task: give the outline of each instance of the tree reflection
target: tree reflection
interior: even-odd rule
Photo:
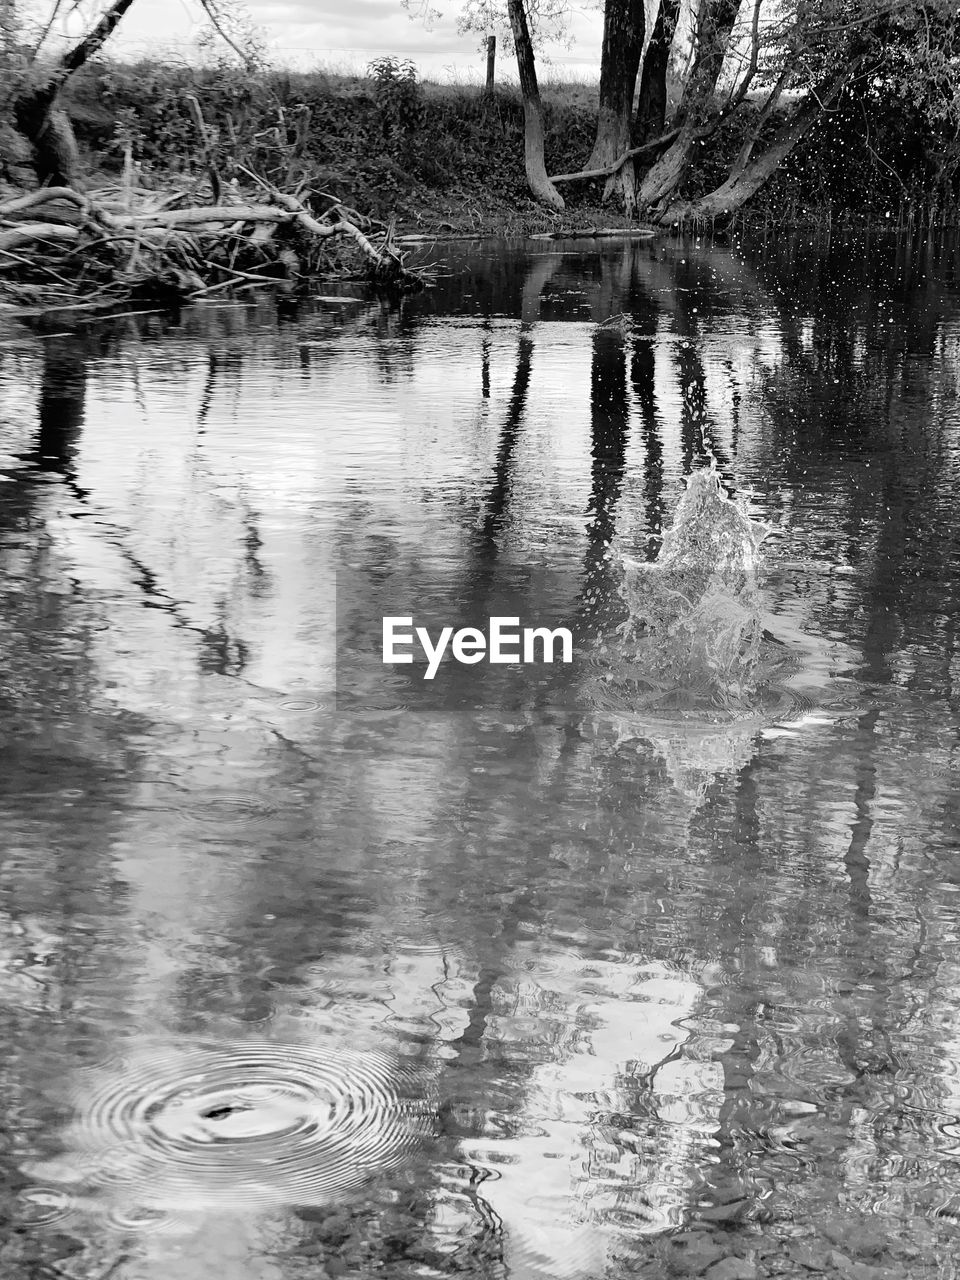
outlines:
[[[910,288],[871,265],[858,277],[839,247],[820,255],[771,243],[767,253],[666,245],[500,259],[374,320],[307,316],[282,334],[238,314],[189,339],[233,344],[233,363],[170,346],[179,385],[134,341],[143,402],[163,426],[141,447],[118,431],[138,392],[66,339],[37,378],[39,423],[0,515],[6,727],[0,830],[11,853],[1,880],[5,1054],[26,1134],[74,1097],[71,1066],[98,1056],[89,1041],[214,1040],[394,1049],[440,1103],[437,1141],[348,1204],[306,1206],[277,1217],[285,1254],[263,1220],[193,1222],[188,1242],[128,1233],[140,1272],[160,1280],[197,1244],[196,1273],[229,1244],[236,1275],[298,1275],[309,1257],[368,1267],[554,1276],[691,1269],[685,1248],[758,1255],[758,1270],[786,1271],[829,1219],[889,1205],[934,1248],[950,1197],[949,1117],[954,1113],[956,753],[956,307],[945,287],[919,283],[919,249],[901,259]],[[728,734],[697,789],[683,786],[680,733],[630,737],[609,717],[585,713],[576,686],[462,682],[447,703],[413,704],[417,672],[329,707],[310,662],[336,568],[347,634],[358,649],[382,600],[484,611],[519,579],[530,608],[544,597],[527,563],[552,558],[589,597],[609,595],[608,546],[626,529],[657,534],[688,469],[708,461],[705,440],[741,489],[791,520],[769,587],[773,626],[816,668],[814,716]],[[266,446],[251,447],[277,400],[278,368],[297,386]],[[380,434],[367,424],[357,368],[376,374]],[[483,323],[437,339],[435,316],[480,314]],[[346,653],[340,679],[361,678],[380,658]],[[497,438],[463,427],[480,394]],[[154,510],[148,495],[174,474],[178,504]],[[102,465],[111,449],[137,456],[138,477]],[[893,1231],[876,1215],[863,1217],[884,1248]],[[501,345],[493,315],[520,320]]]
[[[542,291],[559,266],[557,257],[547,256],[535,260],[528,270],[523,283],[520,305],[520,330],[518,338],[516,362],[511,391],[499,438],[492,482],[484,504],[484,512],[480,525],[480,541],[488,554],[495,550],[496,535],[505,518],[510,491],[513,463],[529,392],[534,344],[532,330],[539,317]],[[485,387],[489,393],[489,373]]]

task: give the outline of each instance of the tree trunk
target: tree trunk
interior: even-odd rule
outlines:
[[[665,130],[667,95],[667,71],[670,52],[680,7],[680,0],[661,0],[651,37],[643,64],[633,135],[634,145],[641,145],[661,135]]]
[[[563,199],[550,180],[545,165],[543,115],[536,74],[534,54],[523,0],[508,0],[508,11],[515,46],[525,123],[525,171],[529,187],[535,198],[558,212],[565,208]]]
[[[690,72],[686,80],[678,113],[683,121],[692,115],[702,120],[709,109],[726,54],[727,44],[740,8],[740,0],[703,0],[696,22],[695,54]]]
[[[15,52],[18,27],[13,0],[0,0],[0,53],[10,58]]]
[[[598,124],[594,147],[584,168],[588,170],[610,165],[630,147],[631,115],[645,32],[644,0],[606,0],[605,4],[599,92]],[[623,191],[628,212],[632,212],[634,201],[634,176],[632,163],[628,163],[608,182],[603,198],[608,197],[614,187],[620,186]]]
[[[741,0],[704,0],[697,24],[697,45],[695,58],[684,90],[678,114],[683,124],[680,135],[667,151],[655,162],[642,181],[638,197],[640,208],[653,208],[657,216],[662,213],[682,180],[694,150],[712,130],[706,123],[711,111],[715,89],[723,64],[729,37],[735,23]]]
[[[641,209],[654,211],[656,206],[662,206],[675,192],[685,173],[694,147],[700,140],[700,131],[690,123],[684,126],[679,136],[667,150],[651,167],[641,182],[638,194],[638,203]]]
[[[134,0],[115,0],[90,32],[59,60],[44,83],[25,92],[13,102],[14,121],[32,147],[35,171],[40,182],[55,185],[76,186],[79,166],[79,152],[68,116],[58,105],[60,91],[70,76],[96,54],[112,33]]]
[[[45,89],[18,99],[14,105],[14,118],[17,128],[29,142],[32,150],[32,162],[39,182],[44,185],[73,187],[77,185],[79,166],[79,151],[69,118],[65,111],[55,106],[58,93],[54,91],[52,99]]]
[[[686,218],[722,218],[739,210],[775,173],[791,151],[853,76],[863,60],[862,55],[833,77],[813,88],[789,121],[783,125],[761,154],[744,163],[739,156],[726,181],[713,191],[692,202],[679,202],[671,206],[659,220],[663,223],[675,223]]]

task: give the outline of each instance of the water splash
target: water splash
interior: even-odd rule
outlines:
[[[714,466],[692,474],[654,564],[624,560],[623,596],[631,614],[622,631],[627,642],[635,641],[638,673],[645,678],[653,694],[669,695],[681,708],[691,695],[705,695],[721,706],[755,687],[761,650],[763,598],[756,578],[761,561],[760,547],[770,531],[769,526],[754,520],[724,490]]]
[[[753,757],[757,732],[770,725],[788,723],[810,712],[810,701],[790,684],[801,668],[801,650],[768,634],[761,578],[763,566],[762,544],[772,530],[726,493],[714,465],[690,476],[656,560],[649,564],[624,557],[621,592],[629,615],[614,638],[607,637],[596,658],[601,675],[590,690],[593,708],[615,725],[619,743],[642,740],[655,746],[680,792],[698,798],[718,775],[734,773]]]

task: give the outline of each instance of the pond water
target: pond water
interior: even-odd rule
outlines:
[[[952,1276],[960,1217],[960,257],[956,244],[793,239],[729,246],[674,240],[440,246],[437,287],[395,305],[343,296],[302,305],[265,296],[62,331],[6,327],[0,336],[0,1270],[9,1280],[298,1280],[326,1276],[580,1278],[632,1276]],[[588,642],[623,619],[619,559],[652,560],[690,472],[712,459],[745,511],[772,526],[761,583],[766,634],[785,667],[748,714],[706,716],[675,701],[636,704],[592,666]],[[522,666],[383,666],[381,616],[452,625],[511,614],[576,634],[576,662]]]

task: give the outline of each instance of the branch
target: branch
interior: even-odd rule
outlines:
[[[255,60],[247,53],[243,51],[225,29],[215,11],[213,0],[200,0],[201,5],[211,24],[219,35],[238,57],[246,70],[251,71],[255,69]]]
[[[80,238],[80,228],[70,225],[51,223],[24,223],[8,230],[0,231],[0,250],[5,250],[42,240],[75,241]]]
[[[681,132],[680,128],[672,128],[657,138],[638,147],[628,149],[610,165],[603,168],[551,176],[549,180],[553,183],[568,182],[576,180],[584,180],[609,176],[615,174],[629,160],[641,154],[658,150],[666,146],[674,140]]]
[[[735,176],[743,172],[761,132],[779,101],[786,83],[791,73],[790,69],[785,67],[768,95],[753,125],[749,130],[731,169],[730,176]]]
[[[209,233],[209,240],[218,244],[223,234],[219,229],[221,224],[242,228],[245,223],[296,224],[314,241],[344,236],[350,238],[373,267],[376,280],[391,283],[407,281],[423,284],[417,275],[404,267],[402,254],[395,246],[392,223],[381,246],[375,246],[355,223],[342,216],[339,207],[337,221],[321,221],[314,216],[297,197],[280,191],[264,180],[251,174],[260,187],[268,192],[271,204],[234,204],[161,210],[156,208],[140,213],[109,213],[78,192],[66,187],[43,189],[0,204],[0,223],[8,219],[7,226],[0,228],[0,249],[46,240],[77,241],[76,254],[106,241],[102,234],[104,226],[112,232],[108,239],[133,238],[144,244],[153,239],[148,233],[186,228]],[[80,226],[46,222],[11,222],[9,217],[43,205],[50,218],[54,201],[66,201],[77,206],[84,216]],[[195,261],[199,253],[199,264],[209,265],[209,253],[196,247],[203,243],[194,236],[170,236],[169,244],[188,245]],[[167,237],[150,248],[183,277],[183,258],[166,252]]]
[[[126,12],[131,6],[134,0],[115,0],[114,4],[106,11],[96,25],[83,40],[62,58],[55,76],[55,82],[59,86],[93,56],[97,53],[113,32]]]
[[[384,264],[384,256],[371,243],[355,225],[341,217],[336,224],[321,223],[313,217],[297,197],[283,192],[255,173],[242,165],[237,165],[239,169],[270,194],[276,202],[295,215],[297,219],[311,233],[325,237],[334,234],[347,234],[353,237],[364,254],[379,266]],[[398,261],[397,255],[391,255]]]
[[[0,221],[6,219],[12,214],[21,213],[37,206],[62,201],[75,205],[86,218],[105,227],[116,229],[120,224],[110,213],[92,204],[86,196],[70,187],[49,187],[40,189],[12,199],[0,205]]]
[[[63,0],[55,0],[50,13],[48,20],[43,29],[33,48],[28,55],[28,59],[31,64],[35,61],[59,13]]]
[[[759,19],[762,0],[755,0],[751,28],[751,41],[749,62],[742,78],[735,91],[731,96],[723,113],[725,117],[731,114],[740,104],[744,99],[758,69],[759,47]]]
[[[82,208],[86,203],[86,199],[79,193],[68,187],[49,187],[40,189],[12,199],[0,205],[0,219],[12,214],[29,209],[37,205],[58,200],[67,200]]]

